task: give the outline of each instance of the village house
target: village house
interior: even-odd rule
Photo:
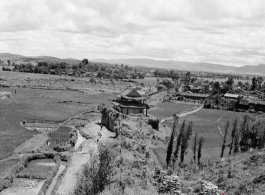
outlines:
[[[186,93],[181,93],[181,97],[182,96],[187,99],[198,100],[204,100],[209,97],[209,94],[204,94],[194,93],[190,93],[184,92]]]
[[[114,108],[122,113],[129,115],[130,114],[145,114],[147,117],[147,111],[149,108],[149,106],[144,102],[146,101],[148,97],[140,93],[134,88],[128,88],[124,90],[124,91],[117,95],[117,99],[116,100],[112,100],[112,105],[113,103]]]
[[[241,95],[229,93],[226,93],[224,96],[225,99],[230,99],[237,100],[240,96]]]

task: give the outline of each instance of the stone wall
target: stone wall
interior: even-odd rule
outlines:
[[[124,117],[125,116],[121,113],[117,111],[112,108],[108,107],[103,107],[101,110],[102,117],[101,118],[101,124],[102,124],[107,127],[110,131],[117,132],[119,125],[119,123],[122,117]]]

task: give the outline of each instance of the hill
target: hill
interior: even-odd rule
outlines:
[[[95,59],[89,60],[94,62],[108,64],[125,64],[133,66],[143,67],[150,68],[156,68],[167,69],[201,71],[211,72],[230,73],[250,74],[257,75],[265,75],[265,64],[253,65],[246,65],[239,67],[230,66],[219,64],[208,63],[202,62],[190,62],[170,60],[158,60],[143,58],[132,58],[130,59]],[[31,61],[37,61],[35,62],[46,61],[52,63],[57,63],[64,62],[72,65],[75,64],[79,64],[81,60],[70,58],[63,59],[55,57],[47,56],[24,56],[15,54],[5,53],[0,53],[0,58],[7,58],[12,60]]]
[[[138,58],[134,59],[118,59],[114,60],[98,59],[93,60],[93,61],[100,62],[106,62],[116,64],[126,64],[134,66],[143,66],[151,68],[163,68],[172,69],[185,70],[204,71],[211,72],[230,73],[253,74],[261,75],[265,75],[265,66],[264,64],[256,65],[250,66],[252,65],[247,65],[239,67],[229,66],[218,64],[209,63],[201,62],[187,62],[183,61],[165,60],[161,60],[145,59]]]
[[[4,58],[13,59],[22,58],[25,56],[15,54],[5,53],[0,53],[0,58]]]
[[[25,62],[33,61],[38,62],[45,61],[51,63],[57,63],[64,62],[71,65],[78,64],[79,64],[81,60],[70,58],[63,59],[55,57],[47,56],[24,56],[15,54],[5,53],[0,53],[0,58],[7,58],[11,60],[13,60]]]

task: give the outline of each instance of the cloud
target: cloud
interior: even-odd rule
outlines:
[[[62,57],[85,58],[109,58],[142,57],[188,61],[200,61],[238,65],[264,63],[265,39],[264,35],[265,21],[265,1],[259,0],[218,0],[214,1],[210,0],[197,1],[191,0],[112,0],[38,0],[34,1],[26,0],[0,0],[0,52],[10,52],[28,55],[48,55]]]

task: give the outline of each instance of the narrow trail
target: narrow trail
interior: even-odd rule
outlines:
[[[57,188],[55,193],[56,195],[65,194],[71,194],[79,178],[82,171],[83,166],[90,160],[91,156],[91,154],[95,154],[99,151],[97,151],[98,146],[97,139],[102,140],[109,139],[114,136],[114,133],[110,132],[104,127],[103,126],[102,130],[100,125],[98,125],[99,121],[100,120],[97,120],[93,121],[88,124],[82,129],[85,134],[91,134],[92,139],[88,139],[84,138],[78,131],[78,138],[77,142],[75,146],[75,152],[74,152],[70,162],[64,175],[59,183],[58,188]],[[98,132],[100,132],[101,136],[101,138],[99,138]],[[80,151],[77,150],[80,149],[80,144],[82,147]],[[50,194],[45,194],[48,195]]]
[[[57,182],[58,178],[62,172],[63,172],[66,167],[65,165],[60,165],[60,166],[56,174],[53,178],[51,183],[46,192],[45,195],[51,195],[54,188]]]
[[[218,122],[220,122],[221,121],[223,117],[225,117],[228,112],[225,113],[225,114],[221,116],[218,120],[215,121],[216,125],[221,136],[224,137],[224,136]]]
[[[225,113],[225,114],[221,116],[218,120],[215,121],[215,123],[217,123],[224,117],[225,117],[228,112]]]
[[[201,105],[200,107],[195,109],[191,111],[187,111],[182,113],[178,115],[179,119],[180,117],[184,117],[197,112],[203,108]],[[173,119],[173,116],[166,118],[161,120],[161,124],[162,123],[169,120]]]
[[[220,134],[223,138],[224,136],[218,123],[216,123],[217,126]]]
[[[75,147],[75,151],[77,151],[79,147],[79,146],[87,139],[83,137],[79,132],[79,129],[77,132],[78,136],[77,143],[76,141]]]

